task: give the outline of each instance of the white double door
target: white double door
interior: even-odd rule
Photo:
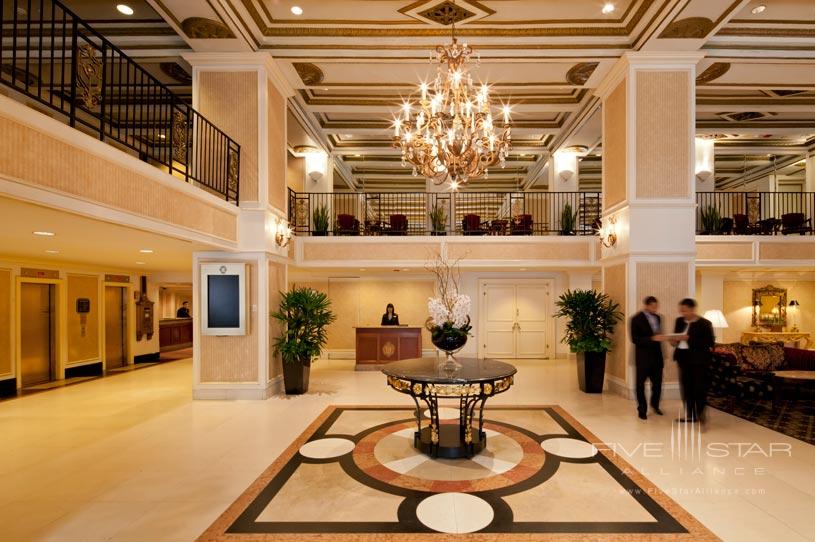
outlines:
[[[479,335],[479,355],[484,357],[518,359],[523,358],[541,358],[550,357],[554,332],[550,312],[551,301],[550,296],[553,286],[550,280],[510,281],[493,281],[485,280],[480,283],[480,315],[481,327]]]

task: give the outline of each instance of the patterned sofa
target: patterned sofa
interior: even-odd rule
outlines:
[[[769,400],[773,398],[773,371],[782,370],[815,370],[815,350],[786,347],[781,343],[770,343],[743,345],[739,343],[716,344],[711,371],[711,381],[710,394],[734,400]]]

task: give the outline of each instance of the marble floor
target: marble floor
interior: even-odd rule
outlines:
[[[412,405],[411,400],[388,389],[381,373],[352,372],[350,361],[319,362],[313,370],[310,394],[300,397],[278,397],[262,402],[191,401],[191,361],[182,360],[104,379],[95,380],[0,403],[0,523],[4,540],[56,540],[63,541],[128,540],[151,541],[194,540],[330,405]],[[720,538],[727,540],[815,540],[811,517],[815,506],[815,447],[714,410],[700,442],[690,443],[687,435],[670,420],[679,407],[678,401],[664,403],[665,417],[649,416],[647,423],[636,419],[633,403],[614,395],[589,396],[578,392],[573,363],[566,360],[519,361],[515,387],[494,400],[493,405],[559,405]]]

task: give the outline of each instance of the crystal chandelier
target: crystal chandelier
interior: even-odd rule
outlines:
[[[416,105],[407,100],[403,105],[401,113],[394,119],[394,146],[401,149],[403,167],[408,162],[413,165],[413,176],[422,175],[437,185],[448,182],[453,190],[473,179],[488,176],[488,168],[499,162],[502,168],[511,145],[510,106],[505,104],[499,112],[503,119],[500,128],[495,126],[488,86],[483,84],[476,88],[465,65],[473,50],[465,43],[460,45],[455,36],[454,24],[451,45],[435,47],[439,66],[435,80],[430,84],[423,81],[419,87],[421,98]]]

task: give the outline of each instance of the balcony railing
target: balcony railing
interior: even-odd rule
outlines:
[[[296,235],[558,235],[593,235],[600,218],[600,192],[451,192],[437,193],[415,192],[316,193],[298,193],[290,190],[288,210],[290,224]]]
[[[239,145],[57,0],[0,0],[0,83],[58,113],[66,123],[111,144],[131,150],[143,160],[231,202],[239,202]]]
[[[701,234],[740,235],[812,234],[815,214],[815,193],[811,192],[698,192],[697,197],[696,231]]]

